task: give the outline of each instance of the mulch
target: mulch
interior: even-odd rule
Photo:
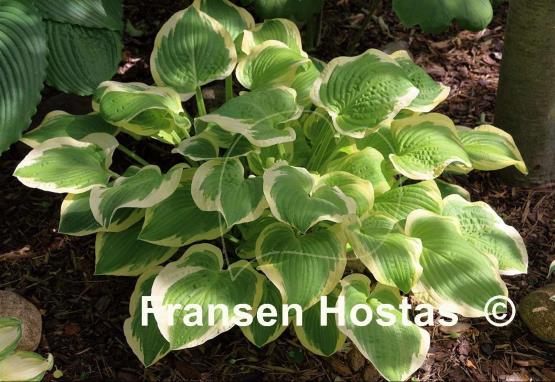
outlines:
[[[36,304],[43,314],[44,330],[39,352],[53,352],[56,366],[65,374],[60,380],[75,381],[308,381],[372,381],[380,379],[377,371],[351,346],[329,358],[318,357],[303,349],[293,333],[287,332],[276,341],[259,350],[245,340],[238,329],[234,329],[197,348],[173,352],[156,365],[145,370],[125,343],[122,326],[128,315],[128,301],[134,285],[134,278],[94,276],[94,237],[70,237],[56,233],[61,196],[23,187],[11,174],[28,149],[17,143],[0,160],[0,182],[2,190],[0,201],[0,289],[14,290]],[[356,53],[405,41],[418,64],[452,89],[450,98],[438,109],[459,123],[472,127],[480,123],[492,121],[507,8],[503,6],[497,10],[494,22],[484,31],[475,33],[453,30],[438,36],[426,35],[417,29],[406,29],[398,23],[387,1],[378,12],[358,43],[353,46],[352,37],[366,17],[367,0],[338,0],[328,2],[324,13],[322,43],[315,56],[327,60],[351,50]],[[465,319],[458,333],[445,333],[438,327],[431,328],[432,340],[431,350],[425,365],[414,376],[421,381],[498,380],[502,381],[555,380],[555,346],[543,343],[533,337],[518,317],[506,328],[495,328],[482,319]],[[555,255],[555,187],[529,189],[509,186],[495,173],[473,173],[455,180],[471,192],[473,200],[484,200],[523,235],[529,251],[530,265],[528,275],[505,278],[511,297],[516,303],[529,292],[546,284],[547,268]],[[126,17],[144,34],[139,37],[126,37],[126,50],[117,80],[151,82],[148,67],[148,58],[156,31],[167,18],[182,7],[175,1],[128,0],[125,6]],[[86,112],[90,100],[62,95],[52,89],[46,89],[39,115],[55,108],[65,108],[73,112]],[[127,158],[117,157],[115,162],[125,162]],[[54,380],[49,373],[44,380]]]

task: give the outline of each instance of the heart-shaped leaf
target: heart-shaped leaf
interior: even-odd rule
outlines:
[[[251,29],[256,25],[253,17],[245,8],[239,7],[227,0],[194,0],[193,6],[212,17],[222,24],[234,40],[245,30]]]
[[[302,55],[306,56],[302,49],[302,42],[301,35],[297,26],[295,23],[287,19],[281,18],[275,19],[267,19],[262,23],[258,24],[250,30],[245,30],[242,42],[241,49],[245,54],[249,55],[254,47],[263,43],[269,40],[279,41],[283,43],[293,50]]]
[[[68,2],[65,0],[44,0],[36,3],[45,18],[61,23],[66,23],[79,25],[94,28],[102,28],[117,31],[123,30],[123,12],[121,0],[112,0],[108,1],[102,0],[82,0],[75,2]]]
[[[331,187],[336,187],[340,190],[347,196],[354,200],[356,204],[356,215],[361,216],[368,212],[372,208],[374,200],[374,191],[372,183],[350,173],[342,171],[335,171],[326,174],[319,179],[319,184],[325,184]]]

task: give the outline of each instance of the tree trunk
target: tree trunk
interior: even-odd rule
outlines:
[[[515,171],[508,176],[519,183],[544,184],[555,180],[555,0],[511,0],[510,5],[500,77],[495,118],[495,124],[513,136],[530,171],[528,177],[518,176]]]

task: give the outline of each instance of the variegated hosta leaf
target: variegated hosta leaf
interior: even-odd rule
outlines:
[[[368,135],[361,139],[356,139],[356,145],[359,150],[362,150],[368,147],[374,148],[382,154],[384,158],[389,158],[390,154],[395,153],[395,142],[391,132],[391,127],[382,127],[373,133]]]
[[[442,174],[446,167],[452,164],[458,164],[471,169],[472,164],[459,139],[453,122],[448,117],[435,113],[418,115],[400,120],[395,120],[392,124],[391,130],[395,144],[395,153],[391,154],[389,158],[396,170],[405,176],[411,179],[424,180],[433,179]]]
[[[142,225],[140,221],[126,230],[119,232],[101,232],[96,234],[95,251],[95,274],[100,275],[129,276],[136,276],[141,274],[146,270],[152,267],[160,264],[166,261],[174,255],[178,248],[172,248],[154,245],[138,239]]]
[[[200,133],[183,141],[171,152],[179,154],[194,161],[204,161],[220,157],[220,147],[218,138],[209,130],[205,130]],[[222,156],[225,158],[232,158],[249,155],[249,153],[259,151],[259,149],[251,144],[244,136],[236,135],[229,148]]]
[[[247,92],[230,100],[214,112],[196,119],[210,123],[214,123],[226,131],[243,135],[255,146],[266,147],[281,143],[294,141],[296,137],[295,131],[291,127],[281,126],[285,122],[297,119],[301,116],[302,110],[295,101],[296,93],[292,88],[278,87],[269,89]]]
[[[486,303],[494,296],[508,296],[507,289],[499,274],[499,267],[495,258],[469,243],[466,239],[456,218],[448,216],[441,216],[428,211],[420,210],[413,212],[408,216],[405,229],[408,235],[420,239],[423,246],[423,250],[420,260],[423,270],[418,284],[412,289],[417,300],[431,304],[437,308],[441,306],[444,310],[470,317],[481,317],[486,315],[485,311]]]
[[[47,371],[51,370],[54,364],[53,356],[50,353],[46,359],[36,353],[24,351],[17,351],[0,360],[0,381],[41,381]]]
[[[498,260],[500,273],[504,275],[513,275],[527,272],[528,262],[528,257],[526,248],[522,238],[515,228],[504,223],[503,219],[487,204],[483,202],[476,202],[472,203],[464,199],[458,195],[451,195],[444,199],[444,204],[443,215],[456,217],[460,224],[462,233],[466,240],[482,251],[493,256]]]
[[[297,51],[292,49],[282,42],[273,40],[269,40],[250,48],[250,54],[242,58],[237,66],[236,75],[237,79],[245,88],[253,90],[258,89],[268,88],[281,85],[286,86],[290,86],[294,81],[298,68],[310,63],[310,60]]]
[[[153,365],[170,351],[170,345],[160,333],[154,317],[148,316],[148,323],[145,327],[142,324],[143,307],[142,298],[151,296],[151,289],[155,278],[163,268],[161,267],[153,267],[141,275],[137,282],[129,303],[129,308],[130,316],[124,323],[124,333],[127,341],[134,353],[146,368]]]
[[[351,215],[355,214],[357,207],[355,201],[343,193],[339,188],[330,186],[324,182],[318,182],[317,177],[311,174],[304,168],[290,166],[284,161],[280,161],[264,173],[264,194],[272,212],[275,218],[292,226],[303,233],[316,224],[321,221],[341,222]]]
[[[291,304],[298,304],[305,309],[310,307],[318,302],[320,296],[329,294],[340,280],[346,265],[345,241],[334,228],[318,231],[298,236],[290,226],[282,223],[276,223],[266,227],[259,237],[256,244],[256,257],[259,267],[280,291],[284,303]]]
[[[412,323],[405,325],[403,321],[402,314],[398,308],[401,298],[397,289],[378,284],[371,292],[370,287],[370,281],[366,276],[359,274],[353,274],[348,276],[341,281],[342,289],[341,296],[345,297],[345,326],[340,326],[340,330],[351,340],[362,354],[368,359],[386,380],[395,381],[403,381],[407,379],[424,363],[430,344],[430,338],[428,332]],[[367,325],[361,325],[351,319],[351,310],[358,304],[367,305],[372,313],[372,321]],[[377,320],[378,307],[383,304],[388,304],[392,306],[386,311],[395,317],[394,325],[389,326],[380,325]],[[356,318],[360,321],[364,321],[368,315],[361,309],[356,312]]]
[[[2,44],[0,44],[0,54],[3,58],[0,62],[0,153],[7,150],[9,146],[20,138],[22,133],[29,125],[37,105],[41,98],[41,92],[46,74],[47,60],[47,44],[44,26],[40,15],[35,7],[34,2],[13,0],[5,0],[0,3],[0,34],[2,38]]]
[[[302,345],[311,352],[325,357],[330,356],[340,350],[345,343],[346,337],[338,328],[335,315],[330,315],[326,326],[321,325],[321,303],[320,301],[315,305],[303,312],[303,321],[301,326],[295,325],[295,332]],[[336,287],[327,297],[327,305],[332,307],[336,305],[338,296],[340,292]]]
[[[79,25],[94,28],[103,28],[120,32],[123,28],[123,12],[121,0],[82,0],[75,2],[67,2],[67,0],[42,0],[36,4],[45,18],[61,23],[66,23]]]
[[[382,284],[398,288],[407,294],[416,283],[422,272],[422,268],[418,262],[423,248],[420,240],[408,237],[397,224],[397,220],[383,213],[372,213],[359,224],[353,224],[346,230],[347,238],[352,247],[355,254],[370,271],[377,281]]]
[[[306,108],[310,107],[312,104],[310,93],[314,84],[319,77],[320,73],[316,66],[313,62],[310,62],[298,68],[293,81],[290,86],[297,91],[297,103],[302,106]]]
[[[470,194],[467,190],[460,186],[456,184],[449,183],[440,179],[436,178],[435,181],[441,193],[442,198],[445,198],[450,195],[456,194],[460,196],[469,202],[471,199]]]
[[[26,133],[20,140],[24,143],[33,148],[37,147],[40,144],[49,139],[67,136],[77,140],[81,140],[86,136],[93,133],[105,133],[115,135],[117,131],[116,127],[104,121],[98,113],[92,113],[85,115],[72,115],[63,111],[56,110],[48,113],[38,127]]]
[[[340,190],[347,196],[353,199],[356,204],[356,215],[361,216],[368,212],[372,208],[374,201],[374,191],[372,183],[350,173],[342,171],[334,171],[326,174],[320,178],[318,183],[327,185],[331,187],[336,187]]]
[[[371,49],[360,55],[353,57],[339,57],[332,60],[326,67],[312,89],[311,97],[314,104],[325,109],[331,116],[335,127],[340,133],[356,138],[362,138],[367,133],[389,124],[401,109],[408,107],[419,94],[418,88],[414,86],[394,59],[382,52],[375,49]]]
[[[17,318],[7,317],[0,317],[0,360],[15,350],[21,338],[22,334],[22,325],[21,320]]]
[[[258,24],[250,30],[245,31],[242,41],[241,50],[248,55],[254,47],[263,43],[269,40],[279,41],[283,43],[293,50],[306,57],[306,53],[303,52],[301,35],[297,26],[295,23],[287,19],[281,18],[275,19],[267,19],[262,23]]]
[[[189,169],[184,171],[180,182],[176,190],[167,198],[146,210],[145,221],[139,238],[144,241],[159,245],[173,247],[180,247],[204,240],[214,240],[226,233],[228,229],[225,224],[224,218],[217,212],[200,210],[195,203],[191,194],[192,180],[195,169]]]
[[[102,81],[109,80],[115,74],[122,57],[122,37],[120,32],[104,29],[83,27],[78,25],[45,20],[49,51],[48,58],[47,82],[62,91],[82,95],[92,94],[96,88]]]
[[[426,72],[423,68],[414,63],[407,51],[402,50],[394,52],[391,56],[399,65],[409,80],[420,90],[417,98],[413,100],[411,104],[406,108],[412,111],[419,112],[428,112],[434,109],[438,104],[442,102],[449,96],[450,88],[440,83],[433,80]]]
[[[247,326],[242,326],[241,330],[247,339],[256,346],[260,348],[277,339],[288,327],[288,321],[283,326],[281,320],[283,312],[283,305],[280,293],[276,286],[265,277],[263,277],[262,292],[262,296],[259,305],[268,304],[276,308],[277,316],[275,324],[270,326],[262,326],[255,317],[251,325]]]
[[[277,222],[278,221],[271,216],[263,216],[254,221],[244,224],[238,226],[242,236],[242,238],[236,249],[236,252],[239,257],[245,259],[252,259],[256,257],[255,248],[256,250],[256,242],[262,231],[269,225]]]
[[[113,153],[118,144],[117,140],[111,135],[103,133],[93,133],[78,141],[69,137],[62,137],[50,139],[40,144],[28,153],[15,169],[14,174],[23,184],[29,187],[57,193],[80,193],[85,192],[95,187],[106,185],[112,173],[108,169],[111,165]]]
[[[239,159],[232,159],[223,158],[211,160],[202,164],[194,174],[191,187],[192,197],[198,207],[204,211],[219,211],[223,216],[228,227],[238,224],[246,223],[255,220],[260,217],[267,205],[263,193],[263,179],[259,177],[252,177],[245,179],[245,171]]]
[[[239,7],[227,0],[195,0],[192,5],[212,17],[222,24],[230,34],[232,39],[235,40],[243,30],[247,30],[253,28],[255,24],[254,18],[252,16],[246,9]]]
[[[435,213],[440,214],[442,210],[443,204],[441,193],[437,185],[434,181],[424,181],[414,184],[395,188],[375,198],[374,210],[388,214],[398,220],[404,220],[413,211],[419,209],[424,209]]]
[[[94,95],[93,102],[94,108],[99,111],[104,120],[129,132],[142,136],[149,136],[167,143],[175,145],[188,136],[188,131],[192,124],[185,115],[179,95],[174,89],[151,86],[140,83],[122,83],[111,81],[107,81],[100,84]]]
[[[122,176],[116,179],[113,184],[106,187],[96,187],[91,190],[90,201],[91,210],[96,220],[104,227],[108,227],[111,223],[117,211],[122,208],[146,208],[151,207],[169,197],[176,189],[179,184],[184,165],[180,164],[170,169],[166,174],[162,174],[158,166],[152,165],[146,166],[142,168],[136,173],[129,176]]]
[[[382,154],[374,148],[369,147],[359,151],[354,148],[348,147],[343,150],[345,154],[341,157],[330,162],[326,167],[327,171],[344,171],[371,182],[377,197],[391,189],[391,185],[396,181],[391,172],[386,171],[385,166],[386,162]]]
[[[233,327],[239,318],[233,308],[240,304],[246,304],[252,307],[258,306],[262,295],[263,278],[247,261],[241,260],[230,265],[227,269],[223,270],[224,261],[220,249],[210,244],[198,244],[190,247],[180,259],[165,266],[156,278],[152,287],[153,305],[155,317],[161,333],[170,343],[170,349],[181,349],[194,347],[200,345]],[[225,305],[228,310],[228,321],[224,316],[221,309],[215,309],[214,316],[214,325],[209,325],[209,306],[218,304]],[[177,304],[186,307],[191,304],[201,305],[202,311],[191,308],[174,310],[171,306]],[[185,327],[185,320],[190,325]]]
[[[472,163],[473,169],[490,171],[500,169],[514,165],[522,174],[528,174],[528,170],[520,153],[511,135],[500,129],[490,125],[483,125],[474,129],[470,129],[462,127],[458,127],[458,135]]]
[[[184,101],[192,97],[198,87],[216,80],[223,79],[231,74],[236,64],[237,56],[232,37],[223,25],[194,6],[190,6],[186,9],[178,12],[165,23],[156,36],[154,47],[150,60],[152,75],[156,84],[160,86],[167,86],[176,90]]]

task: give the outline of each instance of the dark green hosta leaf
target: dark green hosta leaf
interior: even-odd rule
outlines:
[[[39,0],[36,4],[45,18],[56,22],[80,25],[85,27],[109,29],[116,31],[123,31],[123,10],[121,0],[81,0],[77,1],[59,0]]]
[[[325,0],[255,0],[254,3],[255,10],[257,15],[264,19],[269,19],[278,17],[289,18],[293,18],[299,21],[307,21],[315,14],[319,13],[322,9]]]
[[[7,150],[9,146],[20,138],[22,133],[28,126],[40,100],[47,67],[47,45],[43,22],[33,5],[28,1],[7,0],[0,3],[0,57],[4,57],[0,62],[0,153]]]

